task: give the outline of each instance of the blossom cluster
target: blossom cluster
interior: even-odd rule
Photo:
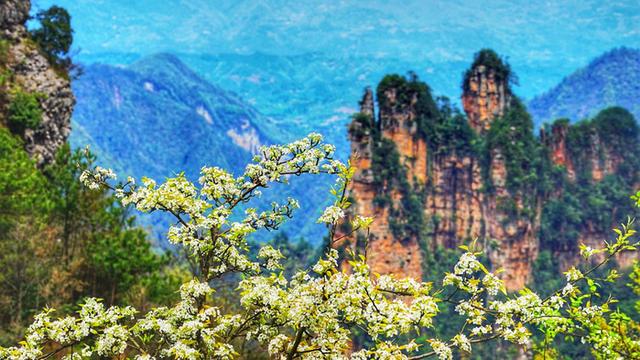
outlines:
[[[112,171],[98,167],[82,174],[81,181],[91,188],[111,188],[124,205],[131,205],[144,212],[163,211],[173,215],[177,221],[168,231],[168,241],[184,248],[197,263],[199,277],[181,285],[179,302],[171,307],[158,307],[142,315],[129,307],[106,307],[97,299],[87,299],[76,315],[53,319],[54,310],[48,309],[36,315],[20,346],[0,348],[0,359],[33,360],[60,354],[70,359],[133,357],[137,359],[232,359],[239,355],[233,345],[235,339],[256,340],[276,359],[404,359],[434,356],[444,360],[452,359],[457,353],[471,353],[473,344],[498,338],[523,346],[530,346],[532,330],[536,328],[544,334],[543,345],[551,344],[557,335],[576,336],[588,343],[604,358],[630,358],[619,355],[622,341],[627,346],[635,345],[618,331],[631,321],[620,315],[610,315],[612,298],[595,303],[598,288],[588,272],[574,267],[565,273],[566,281],[561,288],[545,297],[526,289],[509,295],[499,274],[490,271],[481,260],[481,254],[467,247],[451,271],[436,285],[409,278],[404,279],[372,273],[364,255],[350,252],[351,259],[343,258],[337,249],[332,248],[309,270],[300,270],[287,279],[282,271],[283,253],[269,245],[262,246],[253,260],[248,255],[248,237],[257,231],[277,229],[300,206],[294,199],[272,204],[270,209],[260,210],[246,205],[271,183],[287,183],[291,175],[326,173],[337,175],[337,181],[332,191],[336,201],[325,210],[318,221],[329,225],[332,246],[338,224],[350,217],[353,231],[366,230],[374,219],[348,214],[347,192],[353,169],[333,159],[334,147],[323,143],[320,135],[313,134],[288,145],[263,147],[241,175],[237,177],[218,167],[203,167],[197,183],[192,182],[182,173],[161,183],[144,177],[139,183],[129,178],[125,184],[111,185],[116,176]],[[232,272],[240,274],[237,289],[241,312],[227,314],[210,302],[215,293],[209,285],[219,277]],[[617,239],[602,249],[580,248],[586,259],[598,253],[606,256],[599,266],[622,251],[636,250],[631,240],[635,232],[629,223],[616,230]],[[464,321],[462,329],[448,340],[433,336],[433,329],[443,306],[450,306]],[[371,343],[367,348],[350,351],[353,328],[359,329]],[[618,276],[613,269],[606,279],[614,279]],[[52,354],[43,349],[57,347]],[[587,290],[579,286],[582,281],[587,284]]]

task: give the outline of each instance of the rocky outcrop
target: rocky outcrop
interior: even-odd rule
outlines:
[[[537,236],[540,225],[540,209],[536,207],[534,216],[530,218],[511,213],[504,208],[504,203],[511,203],[516,212],[520,212],[524,207],[521,196],[508,194],[503,196],[488,196],[484,203],[484,220],[486,231],[483,235],[487,245],[485,249],[494,269],[505,269],[500,275],[505,282],[507,289],[514,290],[523,288],[532,278],[532,272],[535,260],[538,255],[539,247]]]
[[[428,188],[432,190],[428,193],[425,205],[425,217],[430,220],[431,225],[427,235],[431,238],[430,245],[430,251],[436,251],[438,247],[453,248],[463,241],[478,238],[483,234],[484,230],[483,218],[485,209],[482,205],[484,201],[484,197],[480,166],[476,158],[466,155],[453,154],[435,156],[432,161]]]
[[[2,30],[2,40],[8,42],[7,62],[4,69],[10,74],[10,83],[6,85],[7,90],[19,89],[28,93],[37,94],[42,112],[41,124],[35,129],[28,129],[22,134],[25,144],[25,148],[38,165],[42,166],[52,161],[58,148],[66,142],[70,132],[70,121],[75,101],[69,80],[63,70],[55,69],[40,52],[27,33],[25,23],[29,16],[30,2],[26,0],[4,0],[0,6],[0,26]]]
[[[494,268],[503,268],[507,271],[502,273],[506,286],[510,289],[522,288],[530,279],[531,270],[538,251],[536,237],[539,226],[539,212],[532,218],[524,218],[513,213],[519,213],[524,206],[521,200],[522,194],[514,193],[508,190],[506,160],[499,148],[490,150],[486,172],[487,179],[483,177],[481,159],[476,155],[469,154],[461,156],[454,152],[446,152],[434,159],[435,165],[431,173],[432,191],[428,196],[425,217],[439,219],[434,225],[433,237],[429,241],[437,246],[452,248],[475,239],[481,240]],[[508,79],[497,74],[500,70],[481,63],[474,65],[466,75],[462,100],[469,126],[480,136],[485,136],[490,129],[494,120],[504,115],[508,108],[512,97],[508,85]],[[486,191],[490,183],[492,190]]]
[[[624,160],[623,156],[620,154],[616,144],[608,144],[602,139],[602,135],[597,131],[595,127],[585,124],[583,132],[578,135],[585,143],[589,144],[587,148],[582,148],[579,152],[571,154],[568,142],[570,127],[568,120],[564,119],[560,119],[551,125],[550,135],[546,133],[545,129],[541,129],[541,141],[546,145],[550,152],[549,156],[554,165],[561,166],[566,169],[567,176],[570,181],[576,181],[576,167],[588,170],[588,180],[596,182],[602,181],[605,176],[616,173]]]
[[[69,81],[55,72],[44,57],[35,49],[23,43],[21,43],[12,48],[12,52],[15,63],[11,65],[15,75],[17,83],[26,91],[39,94],[42,116],[40,125],[35,129],[27,129],[24,135],[26,150],[39,166],[49,163],[53,160],[57,149],[65,143],[71,131],[70,121],[75,103],[75,99]]]
[[[550,158],[553,164],[557,166],[561,166],[566,169],[568,178],[575,181],[575,169],[571,158],[568,152],[567,142],[567,138],[569,127],[569,122],[562,120],[554,123],[551,127],[551,132],[548,136],[544,129],[541,129],[541,140],[550,150]]]
[[[637,126],[632,118],[628,124],[620,123],[606,114],[623,111],[617,115],[622,118],[627,111],[614,108],[610,108],[600,113],[596,118],[572,126],[567,119],[559,119],[548,128],[541,130],[541,140],[548,150],[551,163],[565,169],[566,181],[573,186],[569,190],[559,185],[552,191],[551,198],[558,198],[569,195],[565,192],[575,191],[579,184],[591,184],[596,186],[608,176],[613,176],[614,181],[608,183],[604,190],[594,190],[594,199],[580,205],[586,208],[597,206],[599,211],[603,211],[602,197],[599,193],[620,191],[621,182],[625,177],[619,176],[622,165],[627,161],[626,172],[633,171],[639,164],[634,162],[637,152],[637,139],[633,134]],[[552,251],[562,271],[576,265],[582,260],[578,253],[578,245],[582,244],[594,248],[601,247],[603,240],[610,240],[613,235],[612,231],[625,216],[631,216],[623,200],[616,199],[610,215],[602,213],[599,219],[584,219],[576,234],[577,238],[574,242],[553,247]],[[623,253],[616,257],[617,263],[622,267],[629,267],[637,257],[635,253]],[[630,173],[625,176],[634,181],[638,176]],[[603,254],[593,257],[595,262],[603,259]],[[639,185],[634,183],[631,190],[637,189]]]
[[[588,156],[591,162],[591,178],[595,181],[602,181],[604,177],[610,174],[614,174],[617,170],[622,162],[622,157],[617,155],[614,148],[613,149],[602,141],[598,135],[594,133],[591,138],[591,147]]]
[[[406,176],[420,179],[416,172],[423,171],[426,176],[426,164],[420,170],[411,159],[418,146],[414,136],[415,126],[411,125],[412,119],[408,111],[401,111],[404,115],[391,112],[386,108],[380,110],[380,118],[385,120],[380,127],[375,120],[373,93],[367,88],[360,104],[360,112],[355,115],[349,130],[351,145],[351,161],[356,170],[349,191],[352,198],[356,199],[353,208],[354,212],[360,215],[374,218],[368,238],[358,239],[356,235],[347,238],[340,246],[349,246],[355,251],[366,252],[372,271],[383,274],[393,274],[421,278],[422,274],[422,260],[420,248],[416,237],[396,239],[388,221],[390,212],[402,202],[402,193],[397,189],[389,189],[390,204],[383,206],[376,205],[376,198],[379,194],[380,190],[374,182],[374,175],[371,168],[374,148],[380,136],[393,141],[397,144],[405,144],[398,147],[402,160],[412,169]],[[386,94],[390,106],[397,106],[394,92]],[[422,150],[427,151],[423,141]],[[383,183],[383,187],[390,186]]]
[[[453,249],[476,238],[483,247],[493,268],[506,270],[500,274],[509,290],[521,289],[532,280],[534,264],[541,248],[540,233],[544,202],[561,196],[563,180],[575,185],[579,170],[588,169],[589,183],[596,183],[617,172],[624,160],[612,145],[622,140],[604,140],[598,131],[610,132],[611,121],[604,119],[598,124],[576,125],[574,130],[565,120],[558,122],[535,138],[532,133],[532,126],[524,108],[511,95],[508,84],[509,67],[496,61],[498,55],[492,54],[475,63],[466,74],[462,100],[466,114],[466,128],[475,135],[464,139],[465,128],[456,127],[444,115],[431,113],[424,101],[425,94],[414,89],[429,89],[426,85],[416,85],[414,78],[401,81],[394,74],[383,80],[377,91],[379,108],[376,116],[372,91],[367,89],[362,99],[360,113],[355,115],[349,131],[355,175],[348,192],[353,199],[355,213],[375,218],[369,233],[348,236],[343,244],[365,253],[373,272],[418,277],[425,271],[425,258],[432,252],[445,248]],[[561,267],[569,266],[578,258],[577,245],[582,242],[593,247],[607,236],[586,222],[579,231],[577,243],[553,250]],[[549,175],[534,167],[548,163],[558,166],[563,174],[556,182],[557,189],[539,191],[538,184],[526,183],[529,176],[542,181],[559,173],[555,168]],[[637,142],[637,136],[626,130],[629,124],[619,124],[617,131],[630,137],[621,143]],[[397,165],[391,156],[392,150],[398,153]],[[620,258],[620,264],[630,263],[630,259]],[[380,145],[391,141],[393,149]],[[548,159],[534,158],[548,153]],[[408,226],[411,231],[398,231]],[[473,146],[483,144],[481,150]],[[384,178],[390,174],[397,178]],[[620,117],[619,113],[608,116]],[[402,171],[389,169],[399,167]]]
[[[351,162],[357,171],[354,175],[354,180],[362,183],[369,184],[373,181],[372,175],[370,170],[372,153],[373,133],[375,131],[374,106],[373,94],[370,88],[367,88],[360,104],[361,109],[359,114],[357,114],[350,126],[349,132],[351,147]]]
[[[480,133],[488,131],[491,126],[491,121],[497,117],[502,116],[510,101],[512,96],[508,84],[508,79],[504,79],[497,75],[497,69],[480,64],[471,69],[469,75],[467,76],[465,89],[462,98],[462,105],[469,119],[469,123],[473,129]]]
[[[18,32],[24,31],[24,23],[28,20],[30,7],[31,7],[30,0],[3,0],[0,4],[0,27],[5,35],[12,34]]]
[[[407,166],[407,179],[410,183],[416,181],[421,184],[425,184],[427,171],[426,165],[427,163],[427,150],[426,141],[418,132],[417,112],[415,107],[418,101],[418,93],[413,93],[409,94],[409,99],[403,100],[398,98],[398,88],[391,87],[385,90],[382,96],[385,105],[380,107],[380,124],[383,137],[392,140],[396,145],[401,157],[401,162]]]
[[[354,209],[358,214],[375,218],[365,250],[372,270],[379,273],[390,273],[420,277],[425,251],[436,251],[440,248],[452,248],[475,239],[481,239],[488,248],[490,240],[497,240],[499,245],[489,254],[496,265],[510,270],[505,279],[510,289],[522,287],[527,280],[537,248],[529,243],[537,228],[525,222],[510,222],[497,204],[501,199],[511,197],[505,187],[506,171],[504,161],[499,153],[493,155],[489,174],[496,191],[488,195],[485,191],[480,159],[467,151],[442,151],[451,144],[428,144],[430,140],[421,126],[438,120],[438,114],[427,120],[418,105],[420,93],[409,90],[414,88],[400,83],[378,91],[380,107],[377,122],[374,118],[373,93],[367,89],[361,102],[361,109],[350,126],[350,138],[352,146],[352,162],[357,170],[349,192],[355,203]],[[422,193],[423,202],[418,210],[424,222],[423,233],[398,238],[391,230],[392,223],[399,220],[390,218],[390,212],[397,214],[407,194],[395,189],[388,191],[391,204],[378,205],[376,199],[385,188],[375,188],[372,158],[376,150],[376,143],[387,139],[394,144],[411,191]],[[509,99],[505,92],[506,87],[497,83],[492,71],[480,64],[471,74],[466,88],[472,89],[466,95],[466,104],[476,104],[468,109],[469,122],[482,135],[488,130],[492,120],[504,112]],[[353,248],[358,241],[355,236],[349,242]],[[380,153],[379,158],[388,154]]]

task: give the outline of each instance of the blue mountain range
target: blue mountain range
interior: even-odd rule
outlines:
[[[638,117],[638,51],[632,49],[640,47],[640,6],[634,1],[571,0],[560,2],[499,1],[473,2],[460,0],[440,1],[358,1],[209,0],[33,0],[34,11],[56,4],[69,9],[75,31],[74,60],[84,64],[85,74],[73,83],[78,102],[73,122],[72,142],[76,147],[90,144],[102,162],[130,175],[163,178],[183,169],[193,178],[202,165],[219,165],[238,172],[259,145],[290,141],[316,130],[337,146],[339,155],[345,160],[349,147],[345,131],[365,87],[376,85],[385,74],[414,71],[432,87],[434,94],[447,96],[456,104],[460,96],[460,82],[476,51],[489,46],[507,59],[520,80],[514,92],[527,101],[538,124],[560,116],[579,119],[615,103],[630,108]],[[306,216],[315,217],[326,200],[327,181],[309,183],[302,179],[287,193],[301,198]],[[298,217],[300,234],[317,243],[324,230],[305,217]],[[600,55],[616,47],[629,46],[596,59]],[[157,228],[158,220],[147,222]],[[264,205],[273,199],[265,196]]]
[[[599,110],[609,106],[621,106],[629,110],[640,121],[640,50],[628,48],[616,48],[594,59],[585,67],[578,70],[565,78],[557,85],[536,97],[529,102],[529,110],[538,124],[551,121],[560,118],[567,118],[574,121],[595,115]]]
[[[72,84],[78,101],[73,116],[71,142],[74,147],[90,147],[97,155],[101,165],[113,168],[123,176],[150,177],[159,181],[183,171],[193,180],[197,179],[202,166],[219,166],[239,175],[260,146],[289,141],[293,136],[236,95],[209,83],[187,67],[175,55],[159,54],[145,58],[126,67],[97,64],[85,66],[83,75]],[[316,179],[301,177],[291,180],[291,187],[277,187],[265,192],[258,205],[268,207],[271,202],[291,196],[300,201],[301,209],[308,217],[297,216],[290,225],[301,230],[295,234],[317,243],[321,240],[324,228],[314,223],[328,199],[329,177]],[[157,214],[140,216],[142,223],[149,226],[158,239],[162,239],[170,219]]]

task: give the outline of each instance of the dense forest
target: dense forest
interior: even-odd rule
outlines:
[[[531,99],[528,105],[530,111],[534,117],[537,127],[558,118],[568,118],[575,121],[594,116],[598,110],[610,106],[621,106],[630,111],[637,119],[640,115],[640,108],[637,101],[637,95],[640,90],[638,83],[640,79],[640,51],[632,48],[621,47],[609,51],[593,60],[585,67],[564,78],[557,86]]]

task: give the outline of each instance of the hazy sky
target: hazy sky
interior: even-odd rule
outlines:
[[[530,98],[558,83],[561,79],[613,47],[640,47],[640,1],[569,0],[565,1],[464,1],[460,0],[430,1],[411,0],[395,1],[374,0],[362,1],[315,0],[295,1],[271,0],[34,0],[34,8],[45,8],[55,3],[67,8],[72,15],[76,36],[77,61],[125,64],[142,56],[164,51],[182,54],[244,54],[297,55],[310,53],[321,54],[317,59],[324,60],[328,57],[356,68],[364,59],[379,59],[381,68],[394,70],[408,64],[422,76],[445,73],[449,81],[432,80],[437,90],[455,98],[459,82],[459,74],[470,62],[474,53],[483,47],[490,47],[507,58],[520,78],[521,86],[517,91],[520,96]]]
[[[489,46],[508,53],[518,63],[526,60],[545,61],[555,57],[563,57],[570,61],[583,61],[615,46],[640,46],[640,1],[614,1],[575,0],[567,1],[347,1],[215,0],[34,0],[34,7],[41,8],[54,3],[68,8],[73,16],[73,24],[76,30],[76,45],[88,54],[100,52],[129,52],[145,54],[160,51],[172,51],[202,53],[236,52],[299,53],[314,51],[322,52],[366,54],[377,56],[424,57],[434,61],[446,61],[466,59],[480,47]]]

